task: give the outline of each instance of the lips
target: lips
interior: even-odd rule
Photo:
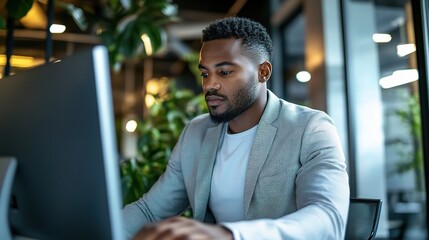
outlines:
[[[206,100],[207,105],[210,107],[215,107],[221,105],[224,100],[224,98],[219,96],[211,95],[209,96],[207,96],[205,100]]]

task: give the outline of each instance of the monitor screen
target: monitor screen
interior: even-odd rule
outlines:
[[[12,189],[9,213],[9,221],[12,235],[40,239],[122,239],[123,234],[120,210],[122,206],[119,173],[119,164],[115,134],[108,57],[104,46],[96,46],[55,62],[31,69],[0,80],[0,157],[16,157],[17,166]]]

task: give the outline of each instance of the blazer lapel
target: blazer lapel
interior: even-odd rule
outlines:
[[[246,176],[245,182],[244,195],[244,205],[245,215],[247,215],[250,206],[250,202],[254,191],[259,174],[266,160],[276,133],[278,129],[270,125],[261,124],[258,128],[254,141],[249,159]]]
[[[204,138],[201,149],[201,152],[196,180],[196,188],[194,197],[195,207],[194,218],[204,222],[204,220],[206,213],[211,185],[212,174],[220,138],[225,124],[221,124],[219,125],[208,129]]]
[[[257,180],[261,170],[266,160],[269,153],[275,136],[278,129],[271,124],[277,119],[279,112],[280,106],[278,98],[268,90],[268,101],[266,107],[259,123],[258,127],[252,147],[247,168],[244,191],[244,207],[245,215],[247,216],[250,205],[251,200],[255,189]]]

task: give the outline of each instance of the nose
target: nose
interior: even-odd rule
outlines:
[[[220,83],[216,77],[214,76],[210,76],[210,73],[208,76],[202,79],[202,83],[203,91],[205,92],[219,90],[220,88]]]

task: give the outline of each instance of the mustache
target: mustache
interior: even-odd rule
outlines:
[[[224,95],[218,93],[217,90],[209,90],[205,95],[205,99],[207,99],[207,97],[214,96],[219,97],[225,99],[226,99],[228,98]]]

